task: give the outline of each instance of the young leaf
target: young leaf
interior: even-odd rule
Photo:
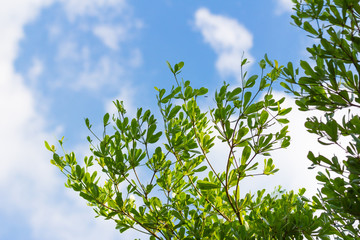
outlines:
[[[103,122],[104,126],[106,126],[110,123],[108,123],[110,117],[109,113],[106,113],[103,118]]]
[[[170,69],[172,73],[175,73],[171,65],[167,60],[166,62],[167,64],[169,69]]]
[[[53,146],[50,147],[50,146],[47,141],[44,141],[46,149],[52,152],[55,152],[55,147]]]

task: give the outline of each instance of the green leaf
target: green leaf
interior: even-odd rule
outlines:
[[[208,190],[220,188],[220,186],[217,186],[219,185],[212,182],[199,180],[198,182],[197,180],[197,187],[201,190]]]
[[[258,78],[258,75],[254,75],[252,76],[246,81],[245,88],[249,88],[254,86],[257,78]]]
[[[241,127],[238,132],[237,135],[236,140],[239,141],[249,132],[249,128],[245,127]]]
[[[154,135],[153,134],[150,138],[149,136],[148,142],[153,144],[154,143],[158,141],[162,134],[162,132],[160,131],[158,132]]]
[[[247,63],[247,59],[246,58],[242,60],[241,65],[242,66],[243,66]]]
[[[233,100],[235,96],[236,96],[242,92],[242,88],[238,87],[239,88],[236,88],[230,92],[229,93],[227,97],[227,100]]]
[[[266,67],[266,63],[264,59],[262,59],[259,63],[259,67],[260,65],[261,69],[265,69]]]
[[[283,82],[281,82],[280,85],[286,89],[292,92],[292,90],[287,83]]]
[[[206,170],[207,168],[207,166],[203,166],[199,168],[194,170],[194,172],[202,172]]]
[[[106,113],[103,118],[103,122],[104,126],[108,125],[109,123],[108,122],[110,117],[109,113]]]
[[[80,192],[80,196],[86,200],[90,202],[91,202],[95,199],[93,197],[86,193],[82,192]]]
[[[124,203],[123,200],[121,191],[120,193],[119,191],[116,195],[116,196],[115,200],[119,208],[122,208]]]
[[[99,197],[99,189],[97,185],[95,184],[90,185],[92,186],[92,190],[91,188],[92,192],[92,193],[96,199],[97,198]]]
[[[310,23],[306,21],[307,22],[304,22],[303,26],[305,31],[306,31],[314,35],[318,35],[318,32],[314,29]]]
[[[166,62],[167,64],[169,69],[170,69],[172,73],[176,73],[175,72],[172,67],[170,63],[167,61]]]
[[[142,112],[142,108],[138,108],[137,111],[136,117],[139,119],[140,119]]]
[[[172,119],[174,118],[181,108],[182,107],[178,105],[176,106],[172,109],[167,117],[168,119]]]
[[[88,118],[85,118],[85,123],[88,129],[90,129],[92,125],[91,126]]]
[[[270,85],[267,83],[267,79],[264,77],[263,77],[260,82],[259,89],[260,90],[262,90]]]
[[[288,74],[292,76],[294,76],[294,71],[292,62],[288,62],[287,66],[287,70],[289,73]]]
[[[54,146],[50,147],[50,146],[47,141],[44,141],[46,149],[52,152],[56,151],[55,150]]]
[[[185,98],[188,99],[192,97],[193,95],[193,91],[192,87],[188,86],[189,87],[186,87],[184,94]]]
[[[251,98],[252,94],[251,92],[245,92],[244,97],[244,101],[243,106],[246,107],[247,107],[247,105],[249,102]]]
[[[350,134],[353,139],[356,143],[356,144],[360,146],[360,141],[359,137],[358,137],[353,133]]]
[[[291,107],[289,108],[283,109],[279,111],[278,115],[281,116],[283,116],[289,113],[292,109]]]
[[[178,67],[178,71],[179,71],[183,68],[184,64],[185,63],[181,61],[181,63],[180,61],[177,65]]]
[[[273,67],[273,64],[269,59],[266,53],[264,56],[265,61],[272,67]]]
[[[161,100],[166,92],[166,90],[164,89],[160,89],[159,92],[159,97]]]
[[[331,120],[333,121],[330,121],[323,125],[323,127],[325,131],[328,135],[329,136],[331,141],[337,141],[339,136],[338,135],[338,126],[336,121],[335,120]]]
[[[285,148],[289,146],[290,144],[290,137],[288,136],[286,137],[285,137],[281,144],[281,148]]]
[[[245,165],[250,156],[251,152],[251,148],[249,146],[245,146],[242,153],[241,160],[241,165]]]
[[[264,125],[266,122],[268,118],[269,114],[266,110],[263,110],[260,115],[259,123],[262,125]]]
[[[289,122],[289,120],[285,118],[280,118],[282,119],[277,119],[278,122],[284,124],[290,123]]]
[[[205,95],[208,91],[208,89],[204,87],[202,87],[199,89],[198,96]]]
[[[80,165],[76,165],[76,176],[79,178],[81,178],[82,172],[82,167],[81,169]]]
[[[304,61],[300,61],[300,64],[304,71],[306,75],[313,76],[311,77],[316,77],[316,73],[313,70],[308,62]],[[304,79],[303,81],[304,85],[306,83],[311,83],[313,82],[312,80],[309,82],[304,81],[309,78],[307,78],[303,77],[299,80]],[[299,82],[300,84],[300,81]]]
[[[176,74],[180,73],[181,68],[184,66],[184,62],[180,62],[174,65],[174,69],[173,70],[171,69],[174,74]],[[168,65],[169,67],[169,64]]]
[[[244,114],[244,115],[248,115],[258,111],[262,108],[262,104],[260,103],[254,103],[256,104],[252,104],[245,109]]]
[[[328,182],[328,178],[321,172],[318,172],[318,175],[316,177],[317,180],[321,182],[326,182],[324,183]]]

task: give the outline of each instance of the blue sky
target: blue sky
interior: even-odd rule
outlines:
[[[259,73],[258,63],[265,54],[283,64],[306,58],[305,47],[312,43],[302,31],[290,25],[291,0],[271,0],[183,1],[161,0],[157,1],[95,0],[13,0],[3,2],[0,12],[0,88],[0,144],[2,152],[0,175],[1,196],[0,201],[0,239],[122,239],[112,223],[95,218],[92,210],[79,198],[63,185],[65,179],[49,162],[51,154],[45,150],[43,141],[47,140],[53,144],[64,135],[66,140],[65,146],[68,151],[76,151],[81,157],[88,152],[85,138],[88,134],[83,119],[88,116],[97,127],[104,113],[112,109],[111,102],[116,99],[123,100],[130,115],[140,106],[156,110],[154,86],[169,87],[174,83],[165,61],[173,63],[184,61],[183,77],[190,80],[194,86],[206,86],[212,91],[225,80],[235,86],[238,82],[240,60],[243,53],[251,62],[248,67],[250,74]],[[274,159],[281,171],[276,176],[245,183],[244,189],[253,191],[259,188],[271,188],[280,184],[289,189],[308,188],[310,193],[315,193],[314,173],[307,170],[309,163],[306,159],[307,150],[313,148],[320,149],[303,128],[303,122],[307,115],[293,110],[290,129],[294,142],[287,152],[276,153]],[[289,97],[278,88],[277,96],[287,96],[287,106],[295,106]],[[221,156],[221,148],[217,147],[213,156]],[[130,232],[123,236],[134,238],[137,234]]]

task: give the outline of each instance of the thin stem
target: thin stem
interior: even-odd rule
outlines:
[[[229,218],[216,207],[208,198],[204,197],[207,202],[212,206],[215,211],[216,211],[223,217],[228,221],[231,222],[230,218]],[[197,193],[198,195],[202,197],[203,196],[196,186],[192,179],[188,174],[187,176],[193,188]],[[173,153],[177,160],[180,164],[182,167],[183,165],[183,164],[180,158],[176,152],[173,152]]]

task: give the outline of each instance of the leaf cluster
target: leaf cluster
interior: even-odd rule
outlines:
[[[156,88],[160,122],[150,110],[137,109],[136,118],[129,118],[121,101],[114,101],[118,114],[113,116],[104,114],[102,138],[96,135],[88,118],[84,121],[92,136],[88,138],[92,154],[79,164],[73,152],[59,155],[55,147],[45,142],[45,147],[54,154],[51,163],[58,167],[67,179],[66,186],[74,190],[93,207],[97,215],[115,221],[117,229],[122,233],[130,228],[149,235],[150,239],[325,239],[330,236],[341,239],[360,239],[360,120],[356,112],[360,106],[360,87],[359,83],[360,67],[359,55],[360,45],[360,7],[358,0],[293,0],[295,13],[292,17],[294,25],[306,31],[316,44],[307,49],[311,56],[309,61],[300,61],[300,70],[291,63],[280,67],[277,61],[270,61],[267,56],[259,62],[261,75],[248,76],[241,72],[241,85],[233,88],[225,82],[214,94],[213,99],[215,106],[205,110],[199,106],[199,101],[209,92],[205,87],[193,88],[190,82],[178,78],[184,66],[183,62],[168,66],[176,83],[170,90]],[[313,116],[307,119],[305,126],[309,132],[318,136],[319,143],[328,146],[336,146],[344,153],[344,157],[321,154],[307,153],[312,164],[310,168],[320,167],[317,178],[321,186],[319,193],[310,200],[304,197],[304,188],[297,194],[278,189],[270,195],[260,190],[256,194],[240,192],[243,180],[250,177],[272,175],[278,171],[271,156],[272,151],[288,148],[290,141],[286,116],[292,109],[281,107],[285,99],[275,99],[272,93],[272,86],[281,79],[285,79],[279,84],[296,97],[296,103],[301,111],[320,111],[324,114],[321,118]],[[211,154],[216,143],[225,145],[221,159],[214,159]],[[248,61],[244,59],[241,64],[241,70]],[[219,171],[218,165],[224,165],[223,171]],[[63,138],[58,142],[63,149]],[[94,170],[95,165],[100,169],[100,173]]]
[[[292,17],[295,25],[303,29],[318,43],[307,49],[311,56],[312,63],[302,60],[300,64],[304,75],[297,80],[291,62],[283,70],[283,75],[287,82],[282,85],[297,97],[296,103],[302,111],[320,110],[324,113],[323,118],[313,117],[307,119],[305,126],[309,132],[317,135],[319,143],[324,145],[335,146],[347,156],[341,159],[333,151],[334,156],[330,158],[321,154],[317,156],[312,152],[307,155],[312,164],[310,168],[321,167],[325,170],[318,173],[317,179],[322,185],[321,192],[313,198],[315,208],[324,211],[337,232],[338,237],[345,239],[360,239],[359,229],[360,213],[359,215],[360,203],[360,121],[357,113],[360,106],[360,87],[359,83],[360,65],[359,57],[360,47],[360,6],[357,0],[314,0],[310,1],[294,1],[296,14]]]
[[[119,113],[111,118],[108,113],[103,116],[104,135],[100,138],[93,132],[89,119],[85,119],[86,126],[98,142],[97,146],[89,136],[88,139],[92,155],[84,158],[84,164],[78,163],[73,152],[59,156],[54,147],[45,142],[46,147],[53,152],[52,164],[56,165],[67,177],[66,186],[78,192],[93,208],[97,215],[116,222],[116,227],[122,232],[132,228],[149,235],[150,239],[225,239],[299,238],[325,235],[323,231],[317,231],[321,225],[325,229],[323,221],[314,215],[314,210],[309,207],[308,200],[303,197],[303,190],[298,194],[286,193],[280,189],[273,194],[265,195],[263,190],[255,194],[247,193],[241,194],[241,181],[249,177],[274,174],[278,171],[270,155],[272,151],[288,147],[290,143],[286,116],[292,108],[281,108],[285,98],[275,100],[272,94],[272,85],[279,78],[283,67],[271,61],[266,57],[260,64],[262,76],[242,74],[242,85],[232,89],[225,83],[214,95],[215,107],[205,111],[199,107],[198,100],[209,92],[205,87],[196,89],[191,86],[190,81],[178,80],[178,75],[184,64],[180,62],[173,67],[168,65],[177,84],[169,90],[156,88],[158,105],[162,120],[160,124],[151,111],[138,108],[135,119],[128,118],[122,102],[118,101],[113,102]],[[209,155],[214,145],[219,142],[227,146],[224,150],[222,159],[211,159]],[[103,180],[91,168],[95,163],[100,167]],[[220,164],[226,166],[224,171],[219,171],[216,166]],[[274,66],[271,71],[264,74],[267,65]],[[112,125],[111,135],[106,130]],[[279,125],[280,129],[276,131],[274,125]],[[59,140],[60,146],[63,147],[63,140]]]

